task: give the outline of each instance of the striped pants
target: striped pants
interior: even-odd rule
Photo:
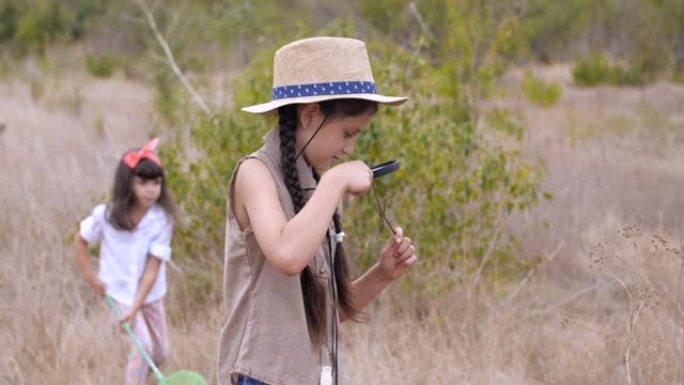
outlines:
[[[133,332],[140,341],[145,350],[157,366],[161,365],[167,357],[168,353],[168,348],[167,331],[164,307],[162,298],[152,303],[143,305],[137,313],[131,326]],[[148,365],[145,361],[137,346],[131,340],[131,351],[129,355],[126,371],[126,385],[145,385],[150,370]],[[120,303],[118,304],[124,314],[128,311],[129,307]]]

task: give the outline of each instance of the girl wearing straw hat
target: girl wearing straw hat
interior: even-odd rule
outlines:
[[[354,39],[330,37],[316,37],[293,42],[279,49],[274,59],[274,85],[270,102],[243,108],[247,112],[258,114],[278,114],[278,125],[265,135],[262,149],[239,161],[232,176],[228,197],[224,286],[227,319],[221,333],[217,374],[219,384],[315,385],[345,384],[338,331],[340,321],[357,320],[362,309],[390,283],[408,271],[417,261],[415,248],[399,227],[381,250],[377,263],[359,278],[352,280],[347,267],[338,203],[345,194],[362,195],[371,188],[373,175],[368,166],[360,161],[341,161],[353,151],[355,141],[368,126],[379,104],[399,105],[408,99],[377,94],[364,42]]]

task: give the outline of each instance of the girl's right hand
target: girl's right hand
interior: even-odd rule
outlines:
[[[106,295],[106,287],[105,283],[96,277],[89,279],[88,282],[97,295],[102,296]]]
[[[372,187],[373,176],[372,172],[368,166],[363,162],[359,160],[355,160],[338,164],[327,171],[324,176],[332,177],[341,184],[345,193],[356,195],[360,195],[366,193]]]

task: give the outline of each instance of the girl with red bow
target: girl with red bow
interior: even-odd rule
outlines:
[[[159,139],[154,139],[139,150],[127,152],[120,160],[116,171],[111,200],[107,203],[97,205],[89,216],[81,221],[76,244],[76,258],[79,266],[89,284],[97,295],[109,296],[117,302],[124,315],[120,323],[128,322],[149,355],[159,365],[167,356],[167,335],[163,299],[167,290],[165,265],[171,257],[171,242],[175,210],[172,196],[167,189],[164,171],[155,150]],[[145,384],[149,370],[139,350],[132,344],[126,371],[126,384]],[[99,268],[96,275],[91,264],[90,246],[100,242]]]

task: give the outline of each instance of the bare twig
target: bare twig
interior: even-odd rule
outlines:
[[[639,259],[638,251],[638,246],[636,242],[633,242],[632,247],[633,245],[634,251],[634,257],[635,265],[637,269],[638,272],[640,272],[644,270],[641,265]]]
[[[678,277],[677,287],[677,291],[675,295],[677,297],[677,301],[681,301],[682,297],[682,278],[684,275],[684,261],[680,261],[680,267]]]
[[[539,271],[539,266],[535,266],[535,267],[531,269],[515,290],[505,299],[503,303],[506,304],[510,303],[511,300],[519,294],[522,289],[536,272]],[[547,264],[554,259],[559,252],[562,248],[564,244],[562,241],[549,255],[550,256],[541,263],[543,264]]]
[[[418,10],[415,2],[411,2],[408,7],[410,12],[414,17],[420,26],[424,34],[428,36],[432,40],[436,40],[434,35],[429,28],[429,27]]]
[[[634,331],[640,312],[644,305],[644,301],[641,301],[638,308],[637,308],[632,317],[630,324],[630,328],[629,333],[630,331],[629,339],[624,358],[625,362],[625,367],[627,379],[627,383],[630,385],[632,384],[630,367],[630,357],[632,342],[634,339]]]
[[[26,383],[22,372],[21,367],[14,357],[10,356],[9,360],[12,368],[12,370],[16,376],[15,379],[17,379],[17,384],[22,385]]]
[[[631,304],[632,296],[627,286],[624,281],[614,274],[612,273],[606,272],[601,273],[604,274],[616,280],[622,287],[626,293],[628,297],[628,300]]]
[[[530,314],[524,317],[518,318],[507,327],[512,329],[521,324],[533,319],[537,318],[561,308],[594,291],[605,283],[601,281],[598,281],[572,294],[563,300],[538,310],[530,312]]]
[[[480,279],[487,262],[488,262],[492,255],[497,241],[498,241],[499,235],[502,229],[500,225],[503,218],[504,211],[505,210],[501,209],[498,215],[494,225],[495,230],[490,241],[486,251],[482,258],[482,259],[471,284],[471,291],[476,287]]]
[[[136,0],[140,8],[145,15],[149,26],[162,49],[165,55],[165,60],[175,74],[192,97],[195,102],[206,115],[211,117],[212,115],[211,110],[200,95],[194,88],[178,65],[173,54],[173,53],[165,39],[159,30],[155,20],[154,16],[146,4],[144,0]]]

